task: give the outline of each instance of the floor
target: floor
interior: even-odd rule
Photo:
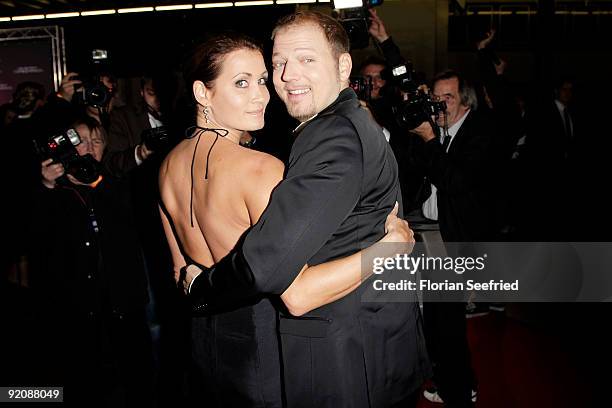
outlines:
[[[479,384],[477,408],[564,408],[612,406],[596,403],[598,386],[587,375],[594,376],[599,370],[598,381],[608,381],[610,377],[609,370],[611,366],[604,362],[609,356],[607,350],[612,344],[607,343],[598,336],[600,330],[595,329],[589,321],[598,319],[580,319],[581,312],[568,314],[566,319],[560,318],[565,312],[554,309],[553,319],[548,319],[545,312],[540,313],[540,317],[528,322],[523,320],[520,312],[513,316],[513,311],[507,309],[505,313],[492,312],[487,315],[468,319],[468,334],[472,355],[472,362]],[[441,404],[431,403],[422,398],[418,408],[442,408]],[[538,310],[547,309],[547,305],[530,305]],[[541,324],[555,320],[564,324]],[[567,334],[569,325],[574,328]],[[605,359],[601,350],[606,350]],[[607,369],[602,373],[601,368]]]

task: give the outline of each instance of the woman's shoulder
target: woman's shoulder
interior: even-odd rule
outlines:
[[[243,149],[240,150],[244,155],[246,160],[242,160],[240,163],[246,167],[252,172],[258,173],[267,172],[279,172],[282,174],[284,171],[284,166],[283,162],[270,154],[250,149]]]

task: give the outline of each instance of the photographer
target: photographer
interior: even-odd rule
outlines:
[[[426,120],[413,130],[424,142],[423,160],[427,165],[427,176],[435,188],[423,208],[426,217],[438,219],[441,237],[445,243],[467,243],[493,240],[494,234],[494,200],[491,191],[495,181],[494,166],[495,159],[494,138],[496,132],[489,118],[478,111],[475,91],[458,72],[446,71],[433,78],[433,96],[446,103],[446,111],[430,122]],[[466,330],[466,312],[465,303],[425,302],[423,311],[426,335],[430,356],[434,362],[434,381],[438,390],[426,390],[425,395],[430,401],[443,402],[449,407],[471,407],[476,397],[476,382],[471,365]]]
[[[85,84],[77,72],[68,72],[62,79],[58,91],[49,95],[45,106],[37,112],[37,120],[40,125],[40,134],[56,133],[64,129],[76,119],[84,115],[90,116],[107,129],[109,122],[108,116],[116,102],[116,79],[110,74],[100,74],[98,82]]]
[[[370,56],[361,64],[360,75],[372,85],[366,98],[369,107],[375,119],[383,129],[398,162],[399,174],[404,212],[408,214],[416,210],[420,211],[420,207],[429,194],[429,183],[425,183],[425,170],[418,157],[418,152],[422,147],[423,143],[419,138],[407,137],[407,131],[399,127],[395,115],[396,106],[401,102],[400,86],[390,71],[394,67],[407,65],[405,60],[401,55],[399,49],[387,32],[383,21],[377,14],[376,9],[369,9],[370,19],[369,33],[376,41],[378,46],[384,57]]]
[[[160,92],[165,90],[158,85],[157,77],[145,76],[140,79],[140,99],[138,104],[134,106],[129,105],[114,110],[111,115],[108,147],[103,159],[104,168],[111,174],[128,182],[135,211],[136,228],[141,242],[147,276],[152,296],[151,303],[150,323],[153,338],[160,379],[158,389],[162,400],[175,398],[180,389],[184,359],[181,354],[187,340],[182,338],[184,332],[181,320],[176,317],[181,314],[177,309],[181,307],[180,300],[172,275],[167,272],[172,269],[171,259],[162,226],[158,208],[159,197],[158,174],[160,165],[170,147],[169,135],[164,122],[166,116],[162,115]]]
[[[142,77],[140,87],[140,95],[142,99],[136,106],[125,106],[114,111],[110,118],[109,141],[108,149],[104,158],[104,164],[111,173],[119,177],[125,176],[137,167],[141,165],[155,153],[155,149],[160,150],[167,148],[162,144],[166,142],[161,139],[151,140],[148,144],[142,139],[147,130],[163,127],[161,115],[160,101],[156,92],[153,77]],[[164,152],[158,151],[158,155]]]
[[[127,185],[104,174],[88,174],[86,178],[70,164],[85,158],[100,162],[105,145],[105,131],[94,119],[86,116],[74,122],[73,127],[80,140],[72,153],[44,160],[41,164],[42,184],[39,189],[31,224],[33,273],[33,287],[41,295],[39,311],[45,340],[33,352],[40,352],[39,369],[48,384],[65,384],[66,402],[83,406],[129,406],[140,403],[151,395],[151,360],[150,341],[145,319],[145,306],[147,302],[143,265],[137,243]],[[74,139],[74,133],[67,133],[65,138]]]

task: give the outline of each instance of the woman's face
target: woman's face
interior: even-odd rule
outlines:
[[[222,61],[220,73],[214,83],[212,88],[204,88],[205,98],[198,98],[198,87],[194,85],[194,89],[199,103],[205,106],[209,106],[209,119],[216,125],[222,128],[243,131],[260,130],[264,125],[264,113],[270,97],[266,84],[268,77],[262,54],[258,51],[246,49],[240,49],[227,54]]]

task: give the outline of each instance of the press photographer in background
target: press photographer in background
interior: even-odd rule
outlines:
[[[58,92],[49,95],[45,106],[41,111],[40,121],[56,132],[64,128],[72,121],[84,114],[95,119],[108,130],[110,112],[120,103],[117,91],[117,81],[115,77],[110,71],[110,66],[99,66],[92,74],[83,76],[76,72],[69,72],[62,78]]]
[[[109,173],[128,182],[135,211],[135,221],[143,252],[151,296],[151,307],[149,311],[149,323],[152,334],[160,378],[158,390],[162,399],[176,398],[180,387],[182,364],[187,359],[180,356],[180,350],[189,350],[183,344],[185,339],[181,337],[184,331],[177,316],[185,315],[177,311],[180,306],[180,298],[175,286],[172,274],[167,273],[172,268],[171,259],[161,223],[158,208],[159,197],[158,174],[161,162],[172,146],[166,120],[166,115],[161,112],[165,94],[161,84],[169,79],[157,74],[140,78],[139,97],[136,103],[115,109],[111,114],[107,150],[102,161],[105,168]]]
[[[417,152],[422,148],[423,143],[420,138],[409,137],[407,130],[400,127],[396,115],[397,108],[403,101],[402,89],[415,90],[418,83],[425,81],[413,72],[412,65],[402,57],[399,49],[387,31],[383,21],[378,15],[375,9],[368,8],[369,22],[368,31],[383,56],[373,55],[367,58],[362,62],[360,70],[360,77],[353,78],[354,83],[361,83],[361,91],[356,90],[361,99],[367,102],[368,106],[374,117],[381,127],[394,152],[398,163],[404,210],[407,215],[416,212],[420,216],[420,209],[422,204],[428,196],[430,191],[429,183],[425,180],[425,168]]]
[[[460,73],[453,71],[444,71],[433,79],[433,96],[440,102],[444,102],[444,110],[431,117],[423,116],[420,122],[416,119],[406,126],[424,141],[423,159],[427,165],[427,175],[432,184],[432,194],[423,206],[423,211],[426,217],[438,220],[442,241],[450,243],[467,243],[493,240],[495,235],[495,209],[493,189],[496,182],[495,164],[497,160],[494,141],[496,130],[490,117],[478,110],[475,90]],[[434,363],[434,382],[438,389],[427,390],[425,396],[431,401],[444,402],[449,407],[471,407],[476,397],[476,380],[471,365],[466,329],[466,304],[459,301],[455,303],[445,302],[424,302],[424,321],[429,354]]]
[[[39,146],[41,161],[41,179],[30,224],[31,238],[30,258],[33,266],[32,287],[40,298],[37,313],[41,324],[39,342],[28,350],[40,358],[33,359],[38,365],[31,372],[39,376],[40,383],[64,386],[65,401],[76,406],[131,406],[147,402],[152,393],[150,340],[145,317],[147,298],[143,261],[139,250],[128,186],[125,182],[109,176],[99,164],[106,144],[106,132],[94,118],[85,116],[75,121],[69,129],[53,136]]]

